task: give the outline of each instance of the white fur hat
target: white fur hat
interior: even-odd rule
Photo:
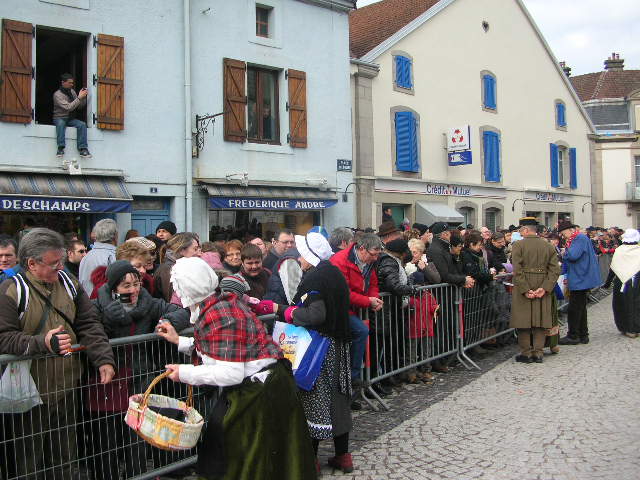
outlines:
[[[636,243],[640,242],[640,233],[638,230],[629,228],[631,229],[626,229],[623,235],[622,236],[622,241],[625,243]]]

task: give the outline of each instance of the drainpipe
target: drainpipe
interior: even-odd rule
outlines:
[[[184,93],[185,115],[185,200],[186,203],[185,214],[186,227],[185,231],[192,231],[192,226],[193,206],[192,202],[193,190],[193,170],[192,147],[191,108],[191,93],[190,30],[190,0],[183,0],[184,12],[183,11],[184,50]]]

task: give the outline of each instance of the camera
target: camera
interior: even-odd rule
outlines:
[[[131,302],[131,293],[121,293],[123,294],[115,293],[115,298],[120,301],[120,303],[126,304],[130,304]]]

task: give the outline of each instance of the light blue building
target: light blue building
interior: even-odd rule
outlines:
[[[157,0],[150,2],[79,0],[3,0],[0,4],[1,33],[0,132],[0,232],[15,234],[25,216],[62,232],[79,229],[86,234],[96,220],[109,216],[117,220],[122,236],[131,227],[150,234],[162,220],[172,219],[180,230],[193,230],[206,239],[212,225],[262,225],[264,234],[284,226],[300,231],[309,224],[346,225],[353,224],[353,185],[343,201],[342,194],[352,180],[352,173],[336,171],[351,164],[348,32],[348,13],[356,2],[345,0]],[[80,158],[76,148],[76,129],[67,128],[65,157],[56,158],[56,135],[52,120],[52,97],[64,72],[74,75],[76,91],[85,86],[90,90],[87,105],[77,116],[88,124],[88,146],[93,158]],[[204,123],[196,121],[196,115],[224,113],[203,132]]]

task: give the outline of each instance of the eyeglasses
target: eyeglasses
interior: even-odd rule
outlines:
[[[133,283],[124,283],[120,285],[119,286],[125,289],[134,288],[141,288],[142,285],[141,282],[135,282]]]
[[[39,263],[44,266],[48,267],[53,270],[61,269],[65,267],[64,266],[65,257],[62,257],[61,259],[53,264],[48,264],[40,260],[36,260],[37,263]]]

